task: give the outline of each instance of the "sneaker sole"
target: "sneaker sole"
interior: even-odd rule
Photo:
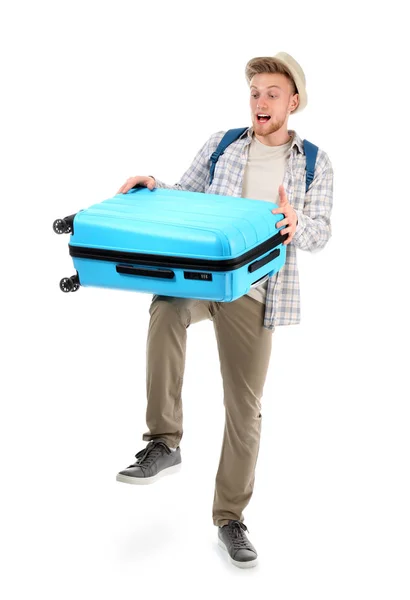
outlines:
[[[258,563],[258,559],[256,558],[250,561],[236,561],[230,556],[228,551],[223,541],[219,538],[218,539],[218,545],[228,554],[228,558],[233,565],[240,568],[251,568],[257,565]]]
[[[164,469],[162,470],[154,476],[146,477],[138,477],[128,476],[118,473],[115,480],[125,483],[136,485],[146,485],[154,483],[163,476],[175,474],[181,470],[181,463]]]

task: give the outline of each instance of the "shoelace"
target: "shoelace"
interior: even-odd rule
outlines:
[[[232,521],[228,524],[227,528],[231,541],[235,549],[245,548],[249,548],[249,541],[246,537],[243,531],[249,531],[245,524],[239,521]]]
[[[169,455],[171,451],[165,443],[165,442],[154,440],[149,442],[146,448],[138,452],[135,456],[138,460],[134,463],[140,467],[149,467],[152,463],[158,456],[162,454],[164,448]],[[129,466],[135,466],[134,464]]]

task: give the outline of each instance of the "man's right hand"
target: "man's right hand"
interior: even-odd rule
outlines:
[[[154,178],[150,176],[135,176],[127,179],[125,183],[120,187],[116,194],[120,194],[120,193],[124,194],[128,192],[132,188],[138,184],[139,185],[146,187],[152,191],[155,187],[156,182]]]

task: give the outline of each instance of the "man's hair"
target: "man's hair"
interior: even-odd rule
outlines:
[[[285,75],[290,82],[291,86],[291,94],[293,95],[299,92],[298,91],[292,75],[286,66],[272,57],[257,57],[250,60],[247,64],[245,69],[245,73],[248,85],[254,75],[264,73],[276,73]]]

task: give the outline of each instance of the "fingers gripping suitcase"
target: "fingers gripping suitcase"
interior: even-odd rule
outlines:
[[[60,286],[63,292],[76,291],[80,285],[126,290],[169,296],[229,302],[238,298],[280,270],[285,263],[287,234],[281,234],[275,223],[283,219],[283,214],[272,214],[272,209],[277,207],[276,203],[242,198],[157,188],[151,191],[146,188],[136,188],[103,201],[64,219],[57,219],[52,226],[56,233],[70,233],[69,251],[77,274],[61,279]]]

